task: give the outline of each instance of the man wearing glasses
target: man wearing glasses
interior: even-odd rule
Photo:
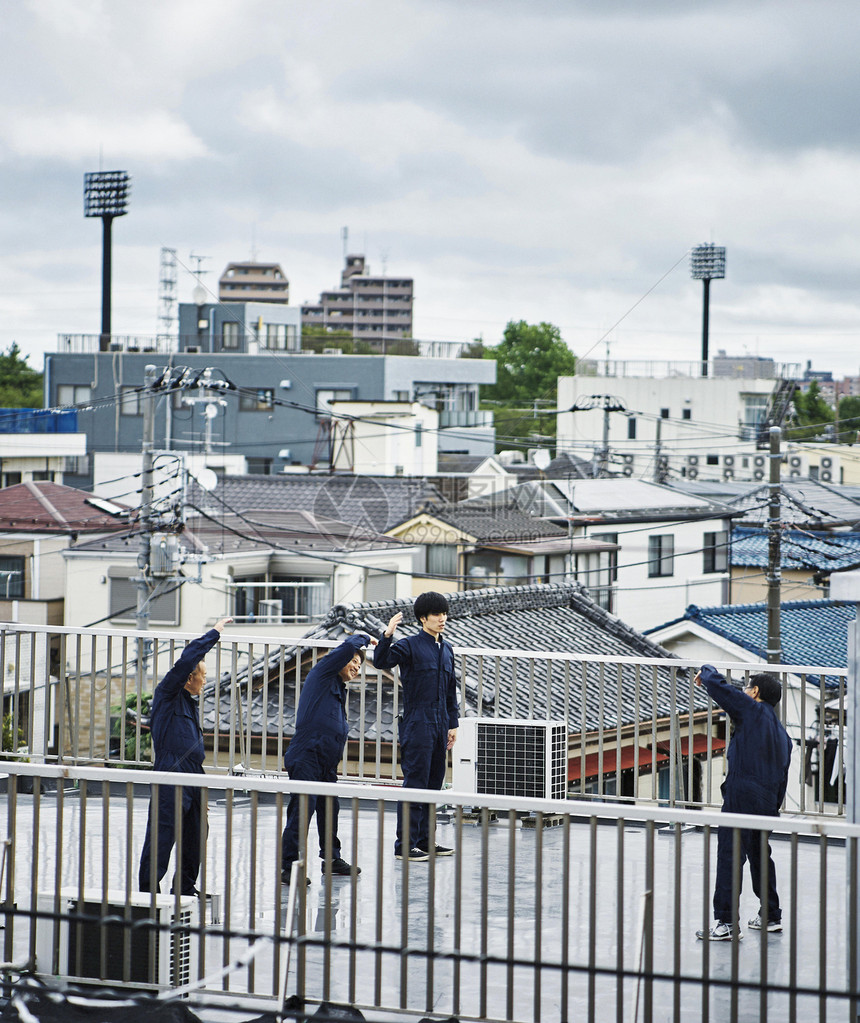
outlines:
[[[710,665],[704,665],[693,680],[729,715],[734,731],[727,751],[728,771],[722,786],[723,812],[777,817],[786,791],[792,743],[775,710],[781,698],[781,683],[774,675],[767,673],[754,674],[742,690],[730,684]],[[709,931],[696,931],[700,940],[731,941],[735,934],[733,923],[738,911],[732,902],[733,855],[733,829],[720,827],[718,831],[716,878],[713,904],[716,923]],[[761,883],[761,831],[742,829],[740,833],[741,863],[741,884],[743,861],[748,861],[754,891],[762,907],[758,915],[749,921],[750,929],[765,929]],[[768,876],[766,931],[782,931],[781,912],[776,885],[776,873],[768,841]],[[739,941],[743,937],[738,926],[736,937]]]

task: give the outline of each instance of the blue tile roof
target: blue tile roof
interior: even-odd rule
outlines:
[[[855,605],[828,600],[812,600],[781,603],[781,638],[783,653],[782,661],[786,664],[847,668],[847,639],[849,627],[855,618]],[[767,660],[767,603],[741,605],[728,605],[706,608],[690,605],[683,616],[673,622],[692,621],[746,649],[755,657]],[[835,682],[835,677],[826,677],[826,682]]]
[[[804,569],[829,572],[860,565],[860,532],[837,533],[821,531],[783,530],[781,538],[781,568],[786,569]],[[768,563],[768,536],[765,528],[738,526],[733,529],[730,560],[733,566],[757,567],[766,568]]]

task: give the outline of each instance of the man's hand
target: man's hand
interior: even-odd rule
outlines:
[[[695,685],[700,686],[702,685],[701,678],[701,670],[699,670],[694,677],[693,681]]]
[[[403,613],[398,612],[391,617],[385,630],[384,635],[388,637],[392,637],[397,627],[403,619]]]
[[[449,729],[447,735],[447,750],[451,750],[453,747],[457,739],[458,729],[454,728],[455,729]]]
[[[233,617],[225,617],[216,622],[212,627],[220,633],[221,633],[225,626],[233,622]]]

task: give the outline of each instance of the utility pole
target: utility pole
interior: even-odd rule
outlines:
[[[781,635],[781,485],[780,477],[781,471],[781,428],[772,426],[769,431],[770,447],[769,461],[768,544],[767,594],[767,663],[777,664],[782,662]]]
[[[661,485],[664,481],[664,475],[661,464],[661,433],[662,417],[658,417],[656,421],[655,446],[655,450],[654,455],[655,459],[654,466],[654,482]]]
[[[621,399],[610,395],[580,395],[576,400],[571,408],[563,411],[575,412],[602,409],[604,414],[603,423],[603,440],[601,449],[597,457],[597,476],[608,476],[609,450],[609,412],[628,412],[627,407]]]
[[[138,557],[138,574],[135,579],[137,591],[136,624],[137,631],[145,631],[148,626],[149,613],[152,509],[155,400],[154,387],[157,371],[155,366],[148,364],[145,368],[144,389],[142,396],[143,418],[141,495],[140,506],[140,543]],[[145,669],[145,641],[140,637],[137,642],[137,655],[138,673],[141,680]]]

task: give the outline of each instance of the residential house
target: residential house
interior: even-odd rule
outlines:
[[[511,508],[493,508],[481,504],[467,503],[458,505],[428,505],[416,515],[388,530],[388,534],[416,547],[419,551],[413,582],[414,595],[428,589],[461,589],[568,582],[581,574],[594,599],[606,597],[602,591],[610,586],[609,574],[596,571],[600,558],[618,550],[617,544],[588,538],[574,538],[569,531],[550,522]]]
[[[581,581],[587,571],[598,577],[586,583],[592,592],[599,590],[602,605],[635,628],[648,628],[682,613],[693,595],[723,603],[728,594],[728,544],[733,512],[720,502],[684,494],[664,486],[630,478],[566,479],[533,480],[482,500],[494,508],[508,506],[566,527],[573,539],[601,540],[619,547],[619,551],[598,555],[599,562],[576,570]]]
[[[47,481],[29,481],[0,489],[0,540],[2,547],[0,558],[0,620],[42,625],[64,625],[64,603],[66,584],[63,552],[82,537],[100,537],[128,529],[130,511],[127,507],[100,499],[75,488]]]
[[[860,566],[860,532],[802,530],[779,528],[780,554],[780,592],[782,601],[809,600],[828,596],[830,575],[834,571],[841,571]],[[750,604],[767,599],[770,536],[766,526],[752,527],[736,525],[732,530],[730,555],[731,573],[730,604]]]

